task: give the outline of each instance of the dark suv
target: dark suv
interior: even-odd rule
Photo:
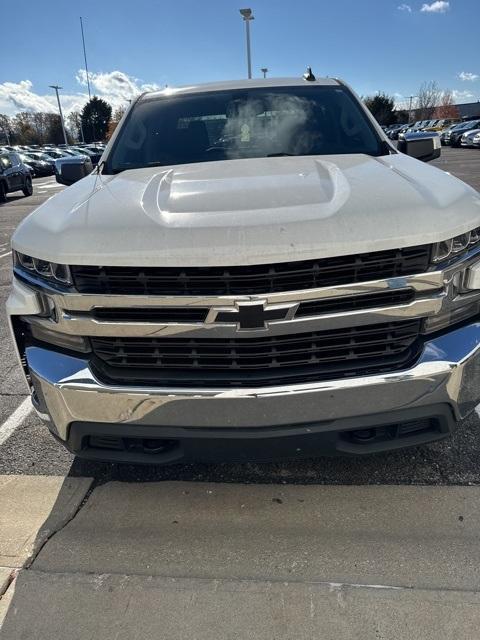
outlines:
[[[5,202],[7,193],[13,192],[21,190],[25,196],[30,196],[33,192],[32,180],[30,170],[21,160],[18,154],[14,152],[0,152],[0,202]]]

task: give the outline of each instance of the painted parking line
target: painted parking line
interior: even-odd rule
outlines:
[[[22,423],[29,414],[33,408],[30,397],[27,397],[0,427],[0,446],[7,440]]]
[[[3,254],[0,254],[0,259],[8,256],[11,254],[11,251],[9,251]]]

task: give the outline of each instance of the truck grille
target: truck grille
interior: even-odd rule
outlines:
[[[417,357],[421,348],[420,332],[421,320],[404,321],[316,332],[254,338],[217,339],[203,338],[91,338],[95,367],[100,378],[110,381],[137,384],[175,384],[186,386],[216,385],[221,386],[240,386],[271,385],[365,375],[405,368]]]
[[[428,269],[430,261],[430,245],[412,247],[322,259],[249,266],[215,267],[146,267],[72,266],[71,270],[75,287],[80,293],[100,294],[201,296],[214,295],[243,295],[280,292],[348,284],[422,273]]]

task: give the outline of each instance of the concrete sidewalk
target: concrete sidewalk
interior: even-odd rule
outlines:
[[[15,593],[1,639],[82,640],[97,638],[104,640],[381,640],[478,640],[480,624],[480,597],[478,593],[400,589],[386,589],[291,582],[200,580],[137,576],[45,573],[31,570],[18,577]]]
[[[21,572],[14,587],[6,591],[11,601],[1,637],[9,640],[24,638],[116,639],[221,640],[232,638],[295,640],[319,638],[351,639],[477,639],[480,622],[480,508],[480,487],[408,487],[380,486],[346,487],[165,483],[143,485],[112,483],[97,488],[76,516],[44,545],[29,570]]]

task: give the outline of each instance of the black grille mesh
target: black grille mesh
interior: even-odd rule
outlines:
[[[430,260],[430,245],[419,246],[323,259],[250,266],[214,267],[145,267],[71,266],[75,288],[82,293],[105,294],[160,295],[242,295],[299,290],[353,283],[421,273],[428,269]]]
[[[421,324],[419,319],[327,331],[255,338],[215,339],[205,338],[91,338],[92,347],[101,375],[111,380],[136,383],[154,381],[159,383],[236,385],[271,384],[359,375],[403,368],[417,355],[420,348],[419,332]]]

